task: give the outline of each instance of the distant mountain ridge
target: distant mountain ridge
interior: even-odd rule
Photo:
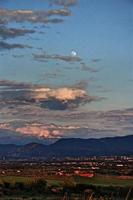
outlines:
[[[7,158],[17,158],[15,159],[21,158],[19,159],[26,158],[33,158],[37,159],[41,158],[45,159],[55,157],[64,157],[91,156],[112,156],[129,155],[133,155],[133,135],[127,135],[129,136],[114,137],[110,137],[98,139],[94,139],[94,138],[90,139],[70,138],[59,139],[59,140],[52,144],[48,145],[46,145],[38,143],[31,143],[24,145],[4,144],[0,144],[0,158],[6,157]]]

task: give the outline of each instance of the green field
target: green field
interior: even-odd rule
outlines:
[[[34,181],[34,178],[30,177],[23,177],[19,176],[21,177],[17,176],[0,176],[0,183],[7,182],[11,183],[12,184],[16,183],[17,182],[28,183],[32,183],[30,182]]]
[[[128,187],[133,186],[133,179],[121,179],[117,177],[113,176],[96,176],[92,178],[76,177],[75,178],[76,183],[88,184],[103,186],[119,186]]]
[[[63,178],[57,177],[45,177],[43,178],[47,181],[48,185],[59,185],[61,186],[65,181],[72,182],[76,184],[86,184],[91,185],[108,186],[118,186],[129,187],[133,185],[133,179],[121,179],[116,176],[102,176],[98,175],[91,178],[87,178],[81,177],[75,176],[77,177],[67,177]],[[27,177],[9,176],[2,176],[4,177],[0,177],[0,183],[4,182],[8,182],[14,184],[16,182],[22,182],[27,184],[32,182],[36,179],[32,177]]]

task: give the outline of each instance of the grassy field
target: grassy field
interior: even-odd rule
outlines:
[[[76,184],[84,184],[93,185],[106,186],[110,186],[110,185],[114,186],[118,186],[129,187],[133,185],[133,179],[120,179],[119,177],[115,176],[103,176],[97,175],[92,178],[76,177],[64,177],[66,178],[60,177],[45,177],[43,178],[47,181],[48,185],[60,185],[60,186],[66,181],[74,182]],[[22,182],[27,184],[30,183],[36,179],[33,177],[27,177],[9,176],[2,176],[4,177],[0,177],[0,183],[4,182],[8,182],[14,184],[16,182]]]
[[[96,176],[92,178],[76,177],[75,176],[75,181],[76,183],[89,184],[103,186],[110,186],[110,185],[114,186],[118,186],[129,187],[133,185],[133,179],[121,179],[117,177],[113,176]]]
[[[13,183],[14,184],[16,182],[30,183],[35,179],[31,177],[27,177],[15,176],[0,176],[0,183],[5,182]]]

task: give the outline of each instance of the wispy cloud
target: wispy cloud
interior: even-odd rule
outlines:
[[[4,39],[13,38],[26,35],[26,34],[30,34],[36,32],[34,30],[22,29],[12,28],[8,28],[4,26],[1,26],[0,29],[0,38]]]
[[[96,73],[99,72],[99,69],[93,68],[85,64],[86,63],[82,61],[80,64],[81,64],[81,71],[87,71],[92,73]]]
[[[33,54],[33,58],[38,61],[54,60],[59,60],[67,62],[80,62],[82,59],[78,56],[66,55],[52,54],[43,53],[39,54]]]
[[[5,41],[0,41],[0,50],[9,50],[19,48],[17,49],[31,48],[31,46],[22,44],[14,43],[10,44],[12,43],[3,42]]]
[[[61,18],[57,18],[56,16],[61,17],[70,16],[71,14],[70,10],[69,10],[66,8],[62,9],[58,9],[48,10],[16,10],[0,9],[0,13],[1,23],[2,23],[17,22],[21,23],[25,22],[36,23],[41,23],[45,24],[52,23],[59,23],[63,21],[65,19]],[[53,19],[52,17],[53,15]]]
[[[94,58],[93,57],[92,62],[96,63],[102,60],[99,58]]]
[[[13,10],[15,9],[9,10],[11,9],[0,8],[0,40],[1,38],[0,44],[0,48],[1,50],[10,49],[21,48],[29,47],[28,45],[18,44],[10,44],[5,42],[4,40],[6,39],[13,38],[21,36],[25,36],[25,35],[34,33],[36,31],[32,29],[17,28],[7,27],[7,25],[10,25],[15,22],[15,23],[19,23],[19,25],[21,25],[27,23],[27,22],[33,24],[42,24],[44,25],[49,24],[53,24],[60,23],[64,22],[65,17],[67,17],[71,15],[71,11],[66,7],[59,7],[59,9],[50,9],[40,10],[36,10],[28,9],[30,10],[23,9],[19,9]],[[68,58],[64,58],[64,60],[66,59]]]
[[[77,0],[52,0],[52,3],[55,4],[67,7],[70,6],[76,5],[77,4]]]

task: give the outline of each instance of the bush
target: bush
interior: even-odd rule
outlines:
[[[20,190],[24,190],[25,188],[24,183],[22,182],[16,182],[14,186],[15,189]]]
[[[41,194],[45,193],[46,187],[47,187],[47,183],[46,180],[42,179],[39,179],[37,180],[30,185],[31,188],[33,192]]]
[[[9,182],[3,182],[3,185],[5,189],[10,189],[11,185]]]

